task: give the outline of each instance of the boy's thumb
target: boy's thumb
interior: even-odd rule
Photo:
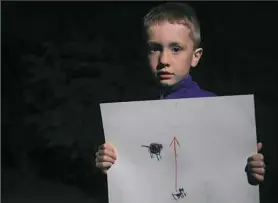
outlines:
[[[263,144],[260,142],[258,143],[257,144],[257,148],[258,152],[260,152],[262,148]]]

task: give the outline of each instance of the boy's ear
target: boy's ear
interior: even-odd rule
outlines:
[[[194,52],[192,59],[191,64],[192,67],[196,67],[198,64],[203,52],[203,49],[201,48],[197,48]]]

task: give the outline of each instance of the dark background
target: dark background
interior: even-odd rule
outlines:
[[[141,28],[142,17],[148,12],[151,7],[162,2],[1,2],[1,17],[2,101],[2,140],[1,144],[2,156],[2,198],[3,202],[44,202],[51,200],[74,202],[101,202],[107,199],[105,178],[91,165],[94,153],[99,145],[104,142],[99,109],[99,102],[112,102],[144,99],[147,91],[152,88],[142,49]],[[196,10],[201,24],[203,39],[204,55],[198,68],[192,70],[193,77],[203,88],[220,95],[255,94],[258,140],[264,143],[263,150],[268,168],[265,181],[260,187],[262,203],[277,203],[277,138],[278,84],[277,57],[278,33],[277,29],[278,9],[277,2],[189,2]]]

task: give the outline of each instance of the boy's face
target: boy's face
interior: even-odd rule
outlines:
[[[151,67],[153,73],[156,79],[161,85],[166,86],[170,86],[174,85],[184,78],[189,72],[191,66],[194,67],[197,65],[202,54],[202,49],[194,49],[194,45],[193,41],[190,37],[190,29],[186,25],[182,24],[172,24],[168,22],[164,22],[154,25],[150,26],[147,31],[148,37],[148,46],[149,50],[148,55],[149,63]]]

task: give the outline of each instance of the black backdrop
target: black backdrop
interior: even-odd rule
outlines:
[[[6,201],[23,196],[30,199],[45,195],[53,199],[59,199],[64,190],[67,195],[62,198],[72,199],[89,196],[97,201],[106,200],[105,182],[102,176],[91,166],[92,156],[98,145],[104,141],[99,112],[99,102],[137,100],[143,98],[152,85],[145,64],[141,47],[141,24],[143,15],[153,6],[161,2],[2,2],[1,21],[2,99],[2,194]],[[265,183],[261,187],[261,197],[264,202],[275,202],[277,175],[277,106],[278,102],[277,85],[277,57],[278,33],[276,23],[278,6],[276,2],[188,2],[196,9],[202,28],[204,55],[198,68],[192,70],[193,78],[204,88],[220,95],[255,94],[258,139],[264,143],[263,150],[268,167]],[[53,189],[53,183],[60,185]],[[76,193],[73,198],[68,194]],[[50,192],[43,193],[46,189]]]

